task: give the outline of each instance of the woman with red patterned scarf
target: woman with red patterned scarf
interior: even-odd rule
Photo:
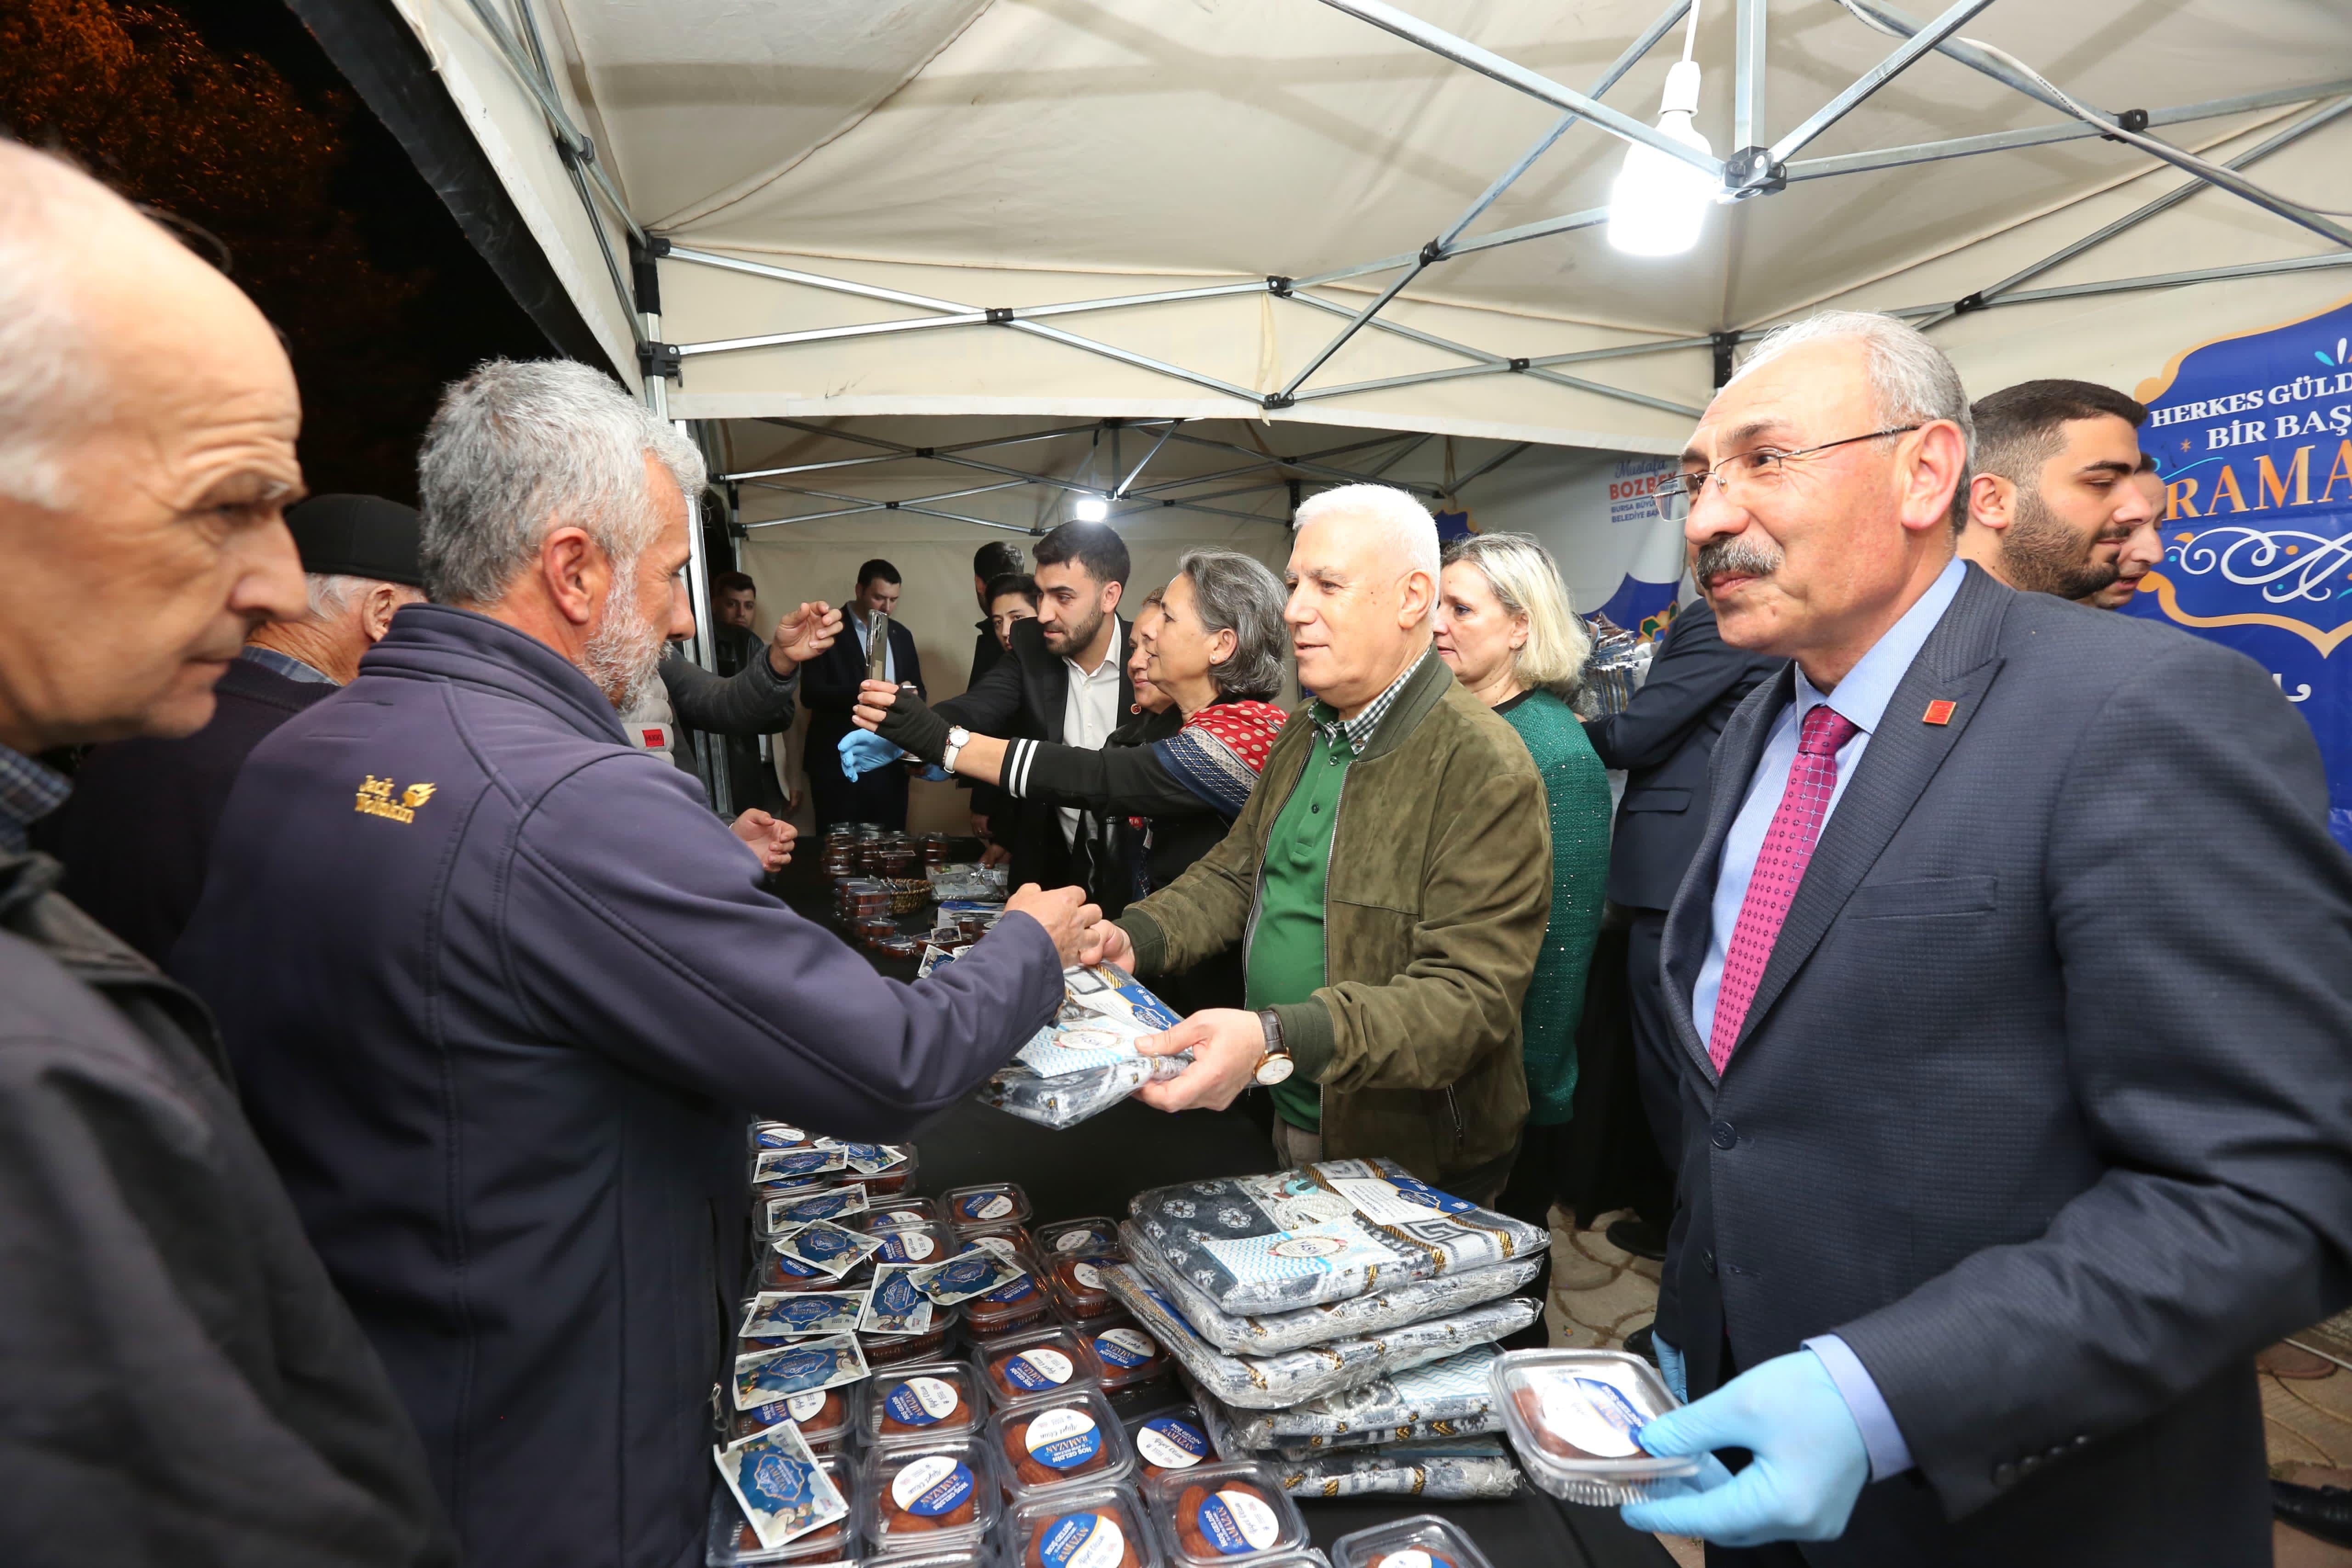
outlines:
[[[1227,551],[1203,550],[1186,553],[1162,595],[1155,625],[1139,618],[1137,640],[1149,646],[1148,676],[1173,705],[1122,727],[1101,751],[1040,741],[973,735],[958,754],[955,773],[999,786],[1008,795],[1145,820],[1144,847],[1135,896],[1169,882],[1220,840],[1247,798],[1286,715],[1269,700],[1280,689],[1286,637],[1282,617],[1286,593],[1276,574],[1255,558]],[[859,706],[856,722],[927,761],[938,762],[945,728],[908,695],[886,709]],[[1184,1010],[1240,1004],[1241,975],[1237,951],[1171,982],[1164,999]]]

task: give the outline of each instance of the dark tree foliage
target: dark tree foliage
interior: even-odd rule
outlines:
[[[305,410],[299,456],[312,489],[369,491],[414,501],[415,447],[442,384],[491,355],[540,356],[550,352],[385,130],[351,91],[290,13],[268,0],[0,0],[0,127],[30,144],[59,152],[180,229],[191,246],[223,267],[280,330],[299,382]]]

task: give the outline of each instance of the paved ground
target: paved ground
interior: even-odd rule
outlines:
[[[2352,1486],[2352,1372],[2318,1355],[2280,1346],[2262,1358],[2262,1393],[2273,1475],[2305,1485]],[[1620,1215],[1602,1215],[1591,1229],[1574,1231],[1567,1215],[1553,1210],[1553,1279],[1547,1316],[1553,1345],[1563,1347],[1613,1347],[1650,1322],[1654,1313],[1659,1265],[1627,1255],[1606,1241],[1605,1227]],[[2275,1568],[2352,1568],[2352,1553],[2278,1525],[2275,1539]],[[2352,1312],[2311,1337],[2310,1342],[2344,1361],[2352,1361]],[[1679,1564],[1699,1568],[1704,1559],[1697,1542],[1661,1537]]]

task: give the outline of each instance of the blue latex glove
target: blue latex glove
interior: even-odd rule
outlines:
[[[902,749],[869,731],[853,730],[839,740],[837,749],[845,776],[851,781],[908,755]]]
[[[1735,1477],[1711,1458],[1691,1489],[1675,1497],[1623,1506],[1620,1515],[1630,1527],[1644,1531],[1696,1536],[1723,1546],[1748,1547],[1773,1542],[1832,1540],[1842,1534],[1871,1467],[1862,1431],[1823,1363],[1809,1350],[1769,1360],[1705,1398],[1648,1423],[1636,1435],[1643,1448],[1660,1456],[1702,1454],[1727,1447],[1748,1447],[1755,1459]]]
[[[1653,1345],[1662,1377],[1677,1400],[1688,1403],[1687,1381],[1684,1356],[1678,1350],[1655,1333],[1653,1329]]]
[[[951,776],[945,769],[937,763],[925,765],[919,777],[929,782],[948,782]]]

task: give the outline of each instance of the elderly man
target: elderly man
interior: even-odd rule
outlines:
[[[2270,1562],[2269,1500],[2252,1353],[2352,1298],[2352,1106],[2342,1091],[2352,1019],[2352,865],[2327,837],[2323,769],[2311,733],[2255,663],[2203,640],[2002,585],[1952,553],[1969,469],[1970,416],[1956,373],[1918,332],[1886,317],[1836,311],[1771,336],[1709,406],[1661,504],[1684,525],[1726,642],[1795,661],[1743,703],[1716,747],[1708,830],[1668,917],[1663,962],[1682,1056],[1682,1198],[1667,1266],[1680,1290],[1680,1349],[1658,1348],[1699,1400],[1643,1429],[1655,1453],[1752,1452],[1736,1479],[1709,1458],[1696,1494],[1626,1509],[1629,1523],[1723,1542],[1710,1563],[2253,1566]]]
[[[688,558],[688,500],[705,482],[699,453],[585,365],[492,362],[448,389],[420,458],[428,604],[405,609],[351,687],[289,722],[254,753],[223,821],[212,880],[174,962],[220,1016],[252,1112],[318,1245],[415,1415],[469,1561],[671,1568],[699,1556],[710,1489],[709,1390],[744,1265],[743,1119],[757,1111],[855,1139],[898,1138],[967,1092],[1052,1016],[1092,914],[1075,891],[1016,893],[997,929],[953,965],[911,986],[883,980],[852,950],[760,890],[757,863],[676,770],[625,744],[615,714],[655,680],[662,644],[693,626],[677,573]]]
[[[384,635],[397,608],[422,599],[418,517],[414,509],[373,495],[325,495],[304,500],[285,514],[308,582],[308,615],[257,627],[217,686],[215,716],[200,731],[182,738],[141,737],[96,748],[79,765],[73,797],[44,827],[40,842],[65,865],[64,892],[89,914],[160,966],[165,963],[202,891],[214,832],[237,773],[255,745],[291,717],[356,677],[361,657]]]
[[[1318,695],[1281,731],[1248,802],[1222,842],[1167,887],[1129,906],[1115,925],[1139,975],[1182,971],[1244,942],[1244,1008],[1202,1010],[1144,1047],[1156,1054],[1193,1049],[1194,1066],[1140,1094],[1162,1110],[1225,1106],[1255,1080],[1273,1090],[1275,1153],[1283,1163],[1383,1154],[1468,1199],[1491,1201],[1508,1176],[1528,1107],[1517,1019],[1549,914],[1551,852],[1541,782],[1515,731],[1459,684],[1431,647],[1440,556],[1433,520],[1409,494],[1360,484],[1320,493],[1297,509],[1286,613],[1301,682]]]
[[[2108,387],[2071,379],[2025,382],[1979,399],[1970,409],[1976,434],[1973,467],[1964,501],[1968,515],[1957,552],[2011,588],[2088,602],[2113,586],[2120,574],[2119,553],[2135,532],[2151,528],[2159,510],[2134,478],[2141,458],[2137,432],[2147,416],[2144,405]]]
[[[217,1040],[196,1002],[54,891],[55,865],[26,852],[26,826],[67,795],[66,782],[28,757],[53,747],[199,731],[249,630],[304,614],[303,578],[280,509],[299,494],[296,383],[270,325],[233,286],[128,205],[60,163],[0,140],[0,1554],[15,1568],[125,1561],[299,1565],[448,1563],[453,1555],[415,1438],[373,1352],[330,1282],[235,1098]]]

